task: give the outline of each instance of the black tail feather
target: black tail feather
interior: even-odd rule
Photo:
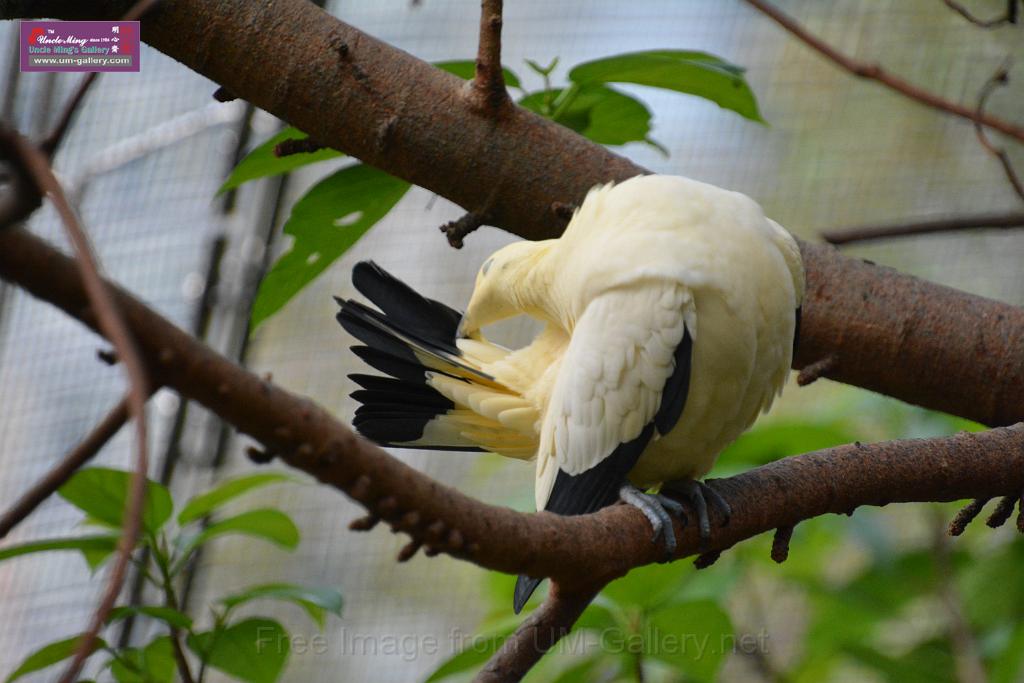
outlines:
[[[543,580],[523,575],[519,575],[517,579],[514,591],[514,613],[519,614],[533,593]]]

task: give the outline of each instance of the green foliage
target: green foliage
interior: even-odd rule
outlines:
[[[189,635],[187,642],[190,649],[209,665],[240,680],[252,683],[274,683],[278,679],[290,653],[290,638],[286,630],[277,622],[269,619],[251,618],[232,625]]]
[[[252,324],[254,328],[277,311],[353,245],[356,241],[389,212],[409,189],[409,184],[372,167],[361,164],[356,164],[340,170],[320,181],[295,204],[283,231],[294,238],[291,249],[278,260],[261,283],[253,308]]]
[[[251,586],[219,599],[212,611],[213,625],[197,631],[192,616],[183,612],[177,600],[179,573],[200,546],[229,534],[241,534],[268,540],[289,551],[296,548],[300,539],[299,531],[289,516],[274,508],[255,509],[214,520],[206,519],[225,505],[258,488],[294,479],[282,473],[261,473],[229,480],[188,501],[177,514],[177,529],[170,524],[175,505],[167,488],[148,480],[142,542],[150,549],[150,564],[140,568],[144,577],[161,595],[160,603],[116,606],[107,619],[108,626],[130,617],[147,619],[161,625],[163,631],[141,647],[113,648],[100,638],[90,656],[106,653],[109,657],[104,666],[118,683],[171,683],[178,678],[178,663],[174,651],[174,638],[183,639],[197,660],[236,679],[253,683],[274,683],[279,679],[288,658],[290,637],[278,621],[256,617],[234,620],[234,609],[255,600],[268,599],[290,602],[300,607],[323,630],[328,613],[341,616],[342,597],[338,589],[280,583]],[[122,523],[132,473],[104,468],[89,468],[80,471],[58,491],[63,498],[84,512],[86,522],[109,529]],[[0,561],[33,553],[71,550],[83,553],[93,569],[103,564],[116,549],[120,535],[110,530],[105,534],[37,541],[0,549]],[[48,644],[27,657],[6,681],[13,681],[69,658],[75,652],[80,635]]]
[[[80,634],[75,636],[48,644],[28,656],[6,680],[6,683],[10,683],[31,673],[42,670],[71,657],[77,651],[82,635]],[[97,639],[93,646],[92,651],[106,647],[106,643],[101,639]]]
[[[114,469],[96,467],[79,470],[57,491],[61,497],[87,514],[90,520],[113,527],[120,527],[129,495],[133,473]],[[172,499],[166,488],[155,482],[148,481],[146,490],[142,520],[143,530],[154,535],[170,517],[173,507]]]
[[[702,97],[752,120],[762,122],[753,93],[743,78],[743,69],[712,55],[693,51],[659,50],[613,56],[581,64],[570,70],[566,87],[552,87],[551,77],[559,63],[557,57],[547,67],[526,59],[527,66],[544,80],[542,89],[525,91],[517,74],[503,66],[506,85],[522,92],[518,104],[575,131],[599,144],[616,146],[636,142],[648,144],[667,154],[666,150],[650,137],[652,113],[640,100],[608,85],[614,83],[643,85]],[[283,231],[294,238],[290,249],[273,266],[261,284],[252,311],[251,328],[255,328],[278,311],[343,254],[398,203],[410,186],[384,172],[356,163],[320,181],[296,203]],[[253,179],[283,174],[306,165],[342,156],[331,149],[277,158],[272,150],[282,140],[305,137],[298,129],[287,128],[253,150],[240,162],[218,192],[225,192]],[[475,63],[471,60],[437,62],[435,66],[466,80],[474,77]]]

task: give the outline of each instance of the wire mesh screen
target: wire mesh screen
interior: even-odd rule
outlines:
[[[970,122],[944,116],[836,69],[743,3],[676,0],[541,2],[506,2],[503,61],[532,89],[542,82],[522,61],[560,59],[556,82],[573,64],[607,55],[658,47],[704,50],[744,66],[767,125],[754,124],[701,99],[626,86],[654,112],[653,136],[668,152],[633,143],[621,152],[654,171],[683,174],[750,194],[778,221],[803,238],[835,226],[1014,208],[1017,201],[997,162],[977,143]],[[107,272],[179,324],[192,327],[213,237],[227,234],[228,244],[209,340],[232,355],[240,351],[239,317],[248,309],[245,265],[261,258],[258,234],[273,213],[279,187],[266,180],[244,187],[234,213],[225,215],[212,198],[230,163],[244,109],[240,104],[210,104],[215,85],[149,49],[140,74],[103,76],[87,102],[55,166],[72,185]],[[481,569],[443,557],[393,561],[403,541],[381,529],[357,536],[345,528],[361,511],[337,492],[303,481],[269,488],[258,504],[279,506],[297,520],[303,540],[294,554],[251,540],[222,539],[208,548],[197,567],[189,604],[202,624],[210,599],[244,585],[283,580],[340,586],[346,598],[344,619],[330,621],[324,634],[292,608],[260,603],[251,609],[281,618],[294,638],[285,681],[420,681],[476,627],[485,609]],[[458,207],[415,188],[386,219],[252,337],[246,362],[284,386],[308,395],[347,421],[354,410],[348,374],[362,369],[347,348],[352,342],[335,324],[333,295],[355,297],[348,278],[355,261],[372,258],[424,293],[458,307],[466,302],[478,267],[488,253],[513,238],[493,229],[480,229],[458,253],[447,246],[436,227],[461,215]],[[0,497],[9,502],[80,438],[124,390],[120,373],[92,360],[102,342],[54,310],[16,293],[0,309]],[[877,62],[927,88],[968,104],[1007,55],[1024,57],[1018,32],[978,30],[933,0],[846,0],[829,4],[805,0],[778,3],[815,33],[850,55]],[[0,563],[0,673],[36,646],[82,630],[102,575],[90,577],[79,557],[68,554]],[[947,284],[1011,302],[1024,301],[1024,236],[1007,231],[912,239],[856,248],[853,253]],[[470,58],[475,54],[478,3],[467,0],[329,2],[329,12],[427,61]],[[528,509],[532,500],[532,467],[471,454],[398,451],[396,457],[483,500]],[[182,496],[250,468],[243,438],[232,439],[218,468],[216,425],[204,412],[192,410],[184,422],[173,486]],[[75,80],[24,74],[12,109],[21,128],[38,133]],[[66,504],[53,499],[16,530],[14,540],[63,534],[78,518]],[[173,396],[161,394],[152,404],[154,454],[165,451],[178,406]],[[1024,110],[1024,89],[1014,82],[991,99],[989,111],[1011,118]],[[329,168],[322,165],[296,174],[282,199],[286,208]],[[100,462],[127,467],[130,440],[124,433],[104,450]],[[44,209],[30,223],[33,230],[57,240],[60,224]],[[501,342],[522,344],[533,330],[525,321],[503,326]],[[252,121],[256,142],[270,136],[274,122],[258,114]],[[977,12],[998,12],[1005,2],[976,2]],[[742,678],[732,666],[724,677]],[[1021,167],[1024,155],[1009,150]]]

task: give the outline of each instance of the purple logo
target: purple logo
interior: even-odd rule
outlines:
[[[140,34],[138,21],[22,21],[20,25],[20,68],[22,72],[140,72]]]

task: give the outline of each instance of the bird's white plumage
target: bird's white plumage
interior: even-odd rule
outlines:
[[[676,479],[701,477],[711,468],[718,453],[767,409],[784,384],[791,360],[796,310],[803,299],[804,277],[798,248],[793,238],[746,196],[681,177],[645,176],[592,190],[559,240],[515,244],[495,253],[480,275],[463,324],[472,329],[519,312],[535,316],[548,325],[529,346],[509,353],[476,334],[461,347],[462,359],[495,379],[490,383],[434,377],[430,383],[458,406],[489,420],[487,448],[516,457],[537,453],[537,506],[543,509],[558,470],[573,476],[594,467],[623,443],[635,439],[658,412],[665,383],[675,368],[674,353],[687,330],[693,342],[689,388],[681,417],[668,434],[654,436],[629,476],[636,485],[649,486]]]

